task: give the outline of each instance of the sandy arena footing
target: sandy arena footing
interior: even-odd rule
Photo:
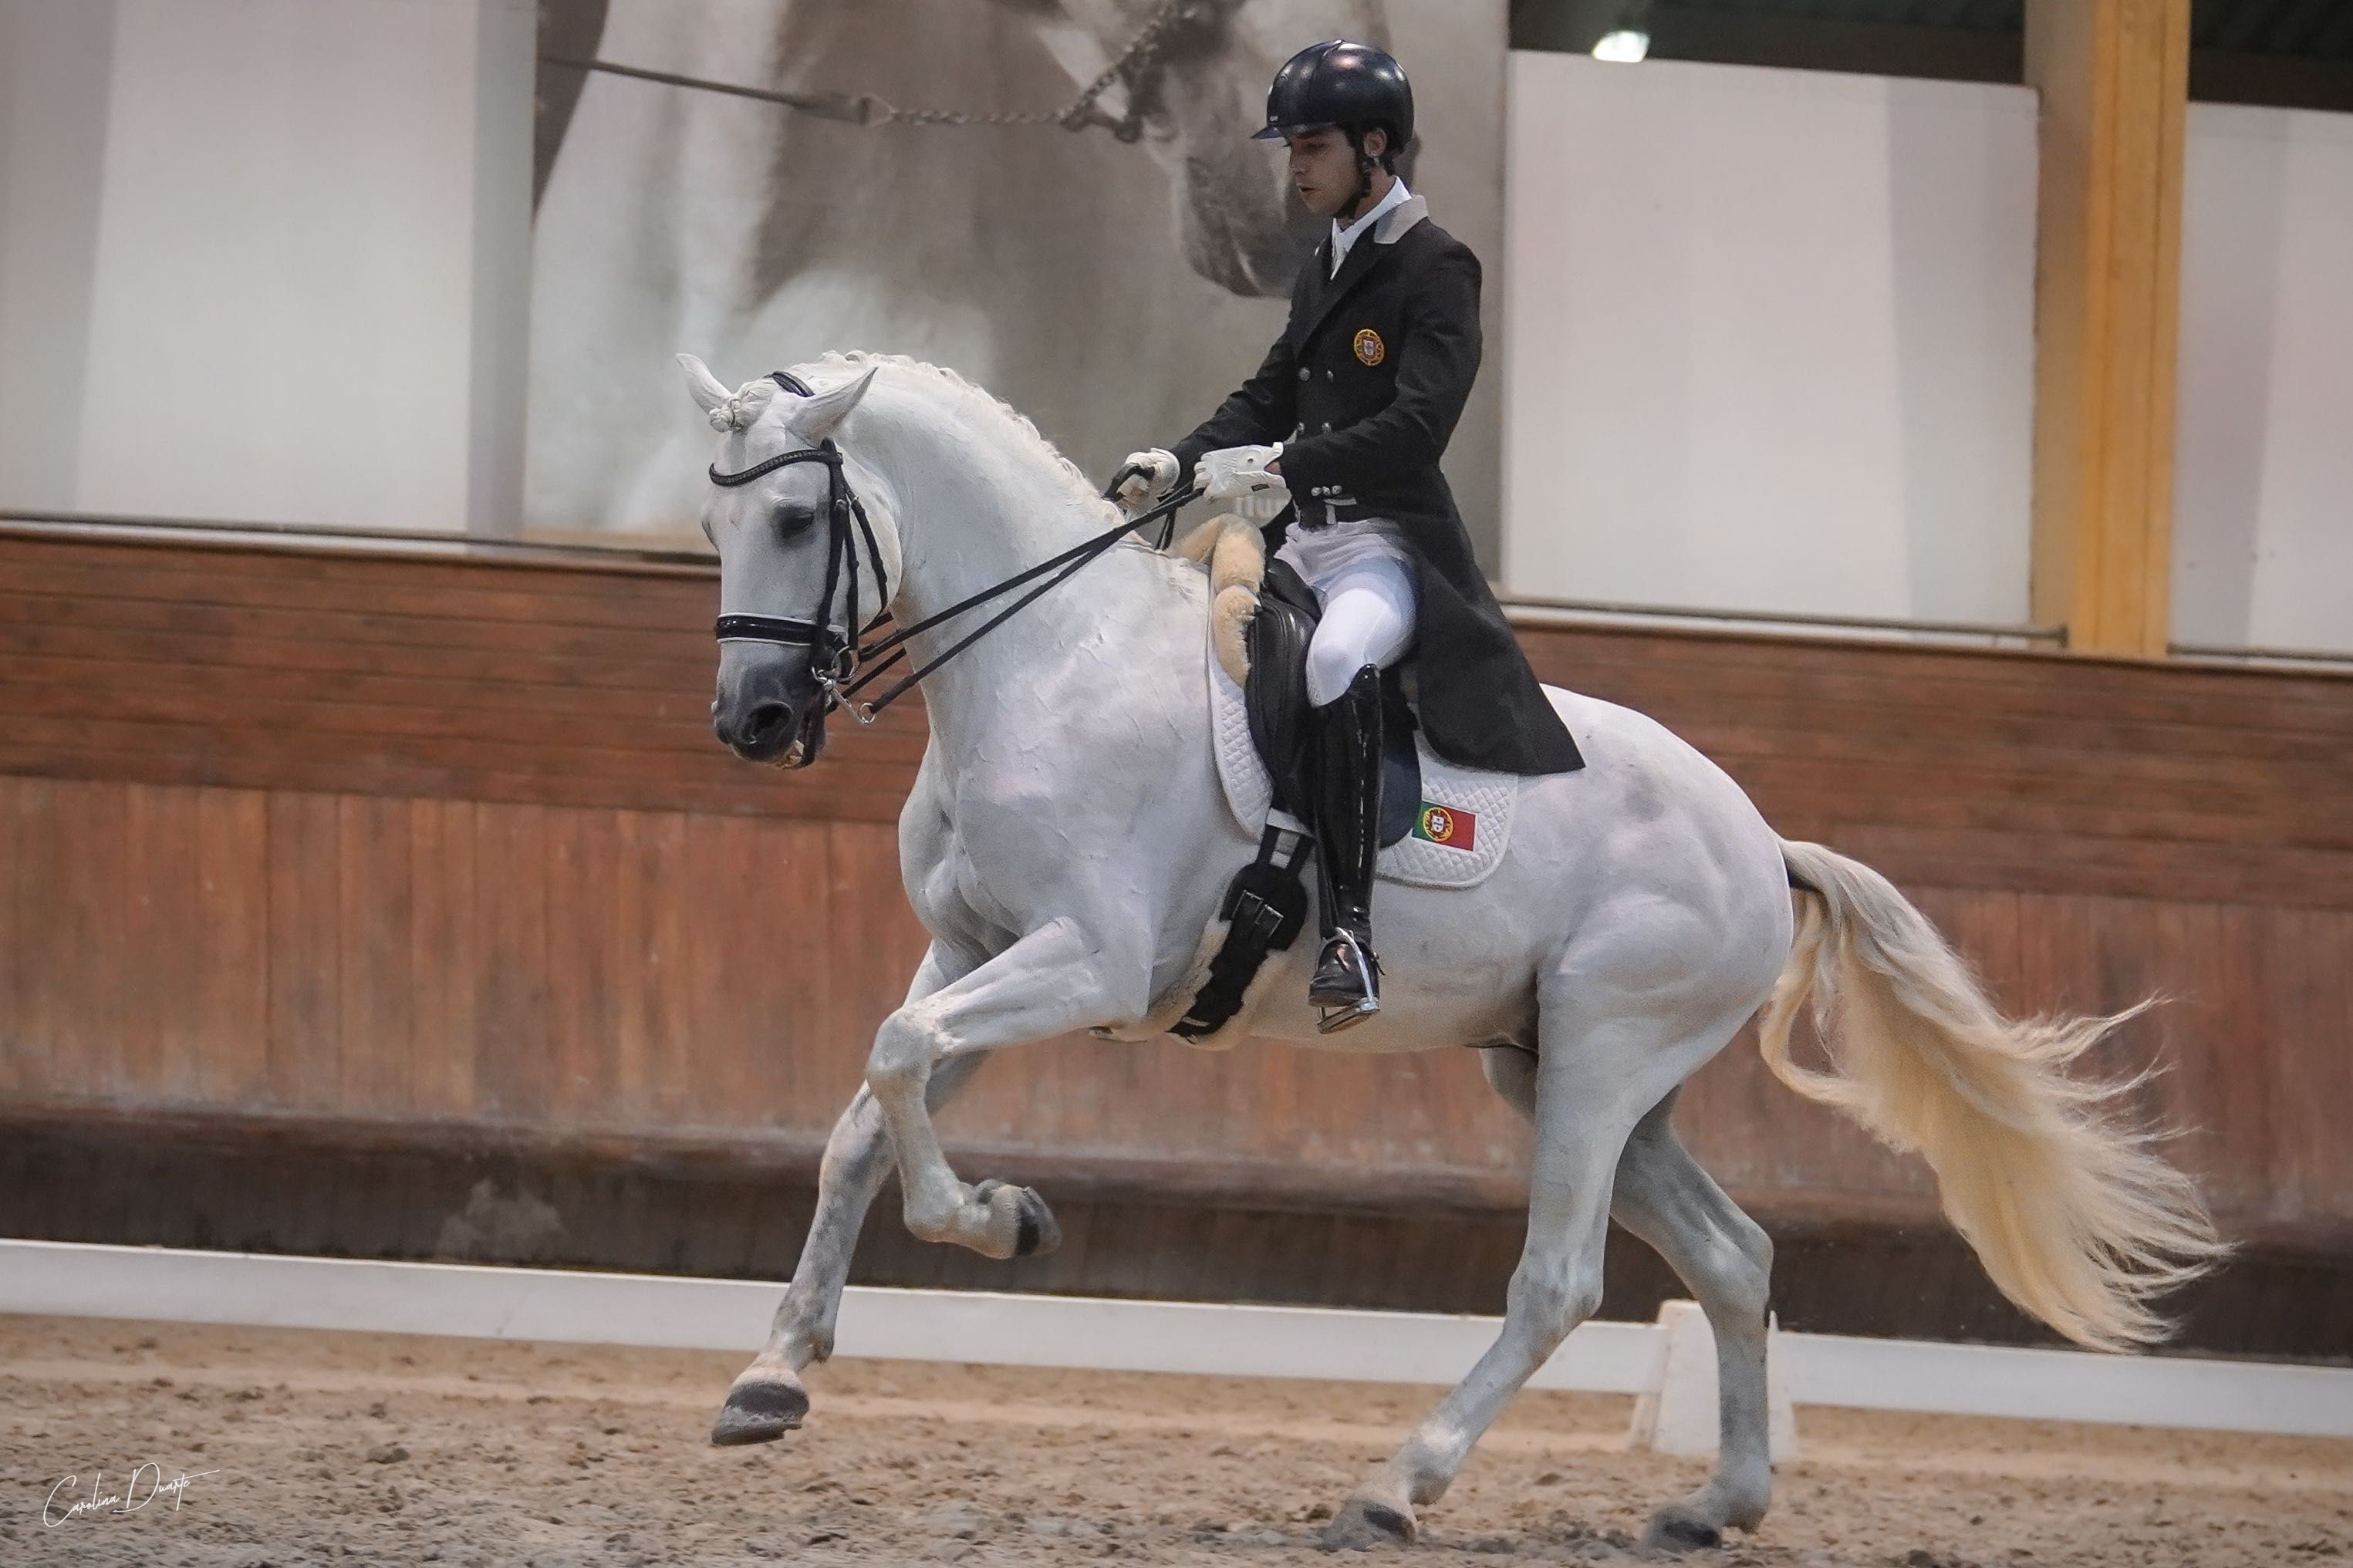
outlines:
[[[775,1446],[714,1450],[704,1433],[744,1355],[0,1316],[0,1562],[206,1568],[375,1562],[471,1568],[729,1568],[781,1562],[821,1564],[1330,1563],[1314,1546],[1320,1521],[1439,1394],[1413,1387],[842,1362],[812,1370],[809,1425]],[[1773,1511],[1759,1531],[1692,1562],[1836,1568],[2016,1568],[2042,1564],[2291,1568],[2353,1557],[2353,1442],[1805,1409],[1805,1459],[1781,1472]],[[1524,1394],[1425,1521],[1412,1562],[1621,1563],[1651,1510],[1695,1484],[1704,1467],[1625,1449],[1630,1401],[1618,1395]],[[137,1510],[59,1516],[93,1489],[118,1493],[141,1464]],[[186,1474],[178,1506],[153,1487]]]

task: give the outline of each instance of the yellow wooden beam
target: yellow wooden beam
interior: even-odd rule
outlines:
[[[2036,621],[2066,625],[2071,648],[2101,653],[2163,656],[2168,643],[2183,131],[2189,33],[2189,0],[2027,0],[2026,79],[2041,92],[2032,602]]]

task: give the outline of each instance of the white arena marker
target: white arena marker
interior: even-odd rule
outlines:
[[[459,1265],[336,1259],[0,1239],[0,1312],[754,1352],[763,1342],[782,1289],[780,1283]],[[1489,1345],[1501,1325],[1489,1318],[852,1287],[844,1302],[839,1347],[842,1355],[1091,1369],[1451,1384]],[[1900,1410],[2353,1437],[2353,1370],[1933,1343],[1777,1332],[1770,1355],[1795,1402]],[[1530,1383],[1535,1387],[1642,1394],[1661,1386],[1668,1334],[1654,1325],[1593,1321],[1580,1328]]]
[[[1658,1318],[1661,1349],[1656,1384],[1638,1395],[1629,1434],[1629,1447],[1678,1456],[1706,1457],[1717,1452],[1721,1428],[1715,1350],[1713,1332],[1699,1304],[1686,1300],[1662,1302]],[[1796,1462],[1799,1456],[1796,1422],[1784,1361],[1787,1339],[1775,1325],[1768,1330],[1767,1384],[1770,1458],[1776,1465]]]

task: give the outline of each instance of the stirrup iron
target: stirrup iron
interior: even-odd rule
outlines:
[[[1311,994],[1310,1001],[1316,1008],[1318,1035],[1335,1034],[1379,1013],[1377,962],[1356,934],[1344,928],[1335,931],[1325,943],[1326,950],[1335,942],[1345,943],[1347,958],[1354,965],[1361,994],[1342,1003],[1321,1003]]]

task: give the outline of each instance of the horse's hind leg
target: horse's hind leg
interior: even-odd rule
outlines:
[[[1496,1341],[1389,1461],[1351,1496],[1324,1534],[1327,1545],[1361,1548],[1386,1540],[1410,1540],[1419,1529],[1414,1509],[1441,1498],[1475,1443],[1525,1383],[1601,1300],[1604,1239],[1620,1152],[1642,1114],[1727,1040],[1746,1013],[1694,1024],[1631,1011],[1611,1017],[1556,1023],[1567,1014],[1547,996],[1539,1015],[1540,1047],[1532,1082],[1535,1138],[1528,1230],[1523,1256],[1509,1285],[1504,1324]]]
[[[1719,1452],[1715,1471],[1702,1488],[1652,1516],[1645,1544],[1672,1551],[1720,1544],[1724,1528],[1754,1529],[1767,1510],[1772,1485],[1767,1374],[1767,1307],[1772,1246],[1765,1233],[1727,1197],[1683,1144],[1671,1125],[1672,1094],[1643,1119],[1630,1138],[1619,1165],[1613,1212],[1621,1225],[1652,1247],[1683,1280],[1707,1314],[1716,1342],[1720,1416]]]
[[[1645,1544],[1670,1550],[1719,1544],[1724,1528],[1753,1529],[1767,1511],[1771,1485],[1767,1368],[1767,1306],[1773,1247],[1765,1233],[1727,1197],[1683,1145],[1671,1122],[1677,1089],[1645,1115],[1629,1138],[1618,1166],[1611,1212],[1617,1221],[1660,1253],[1707,1312],[1716,1340],[1721,1431],[1717,1467],[1704,1487],[1653,1516]],[[1517,1049],[1492,1048],[1483,1053],[1482,1065],[1497,1094],[1532,1122],[1535,1115],[1535,1058]]]
[[[842,1290],[867,1212],[892,1167],[892,1152],[880,1109],[869,1089],[861,1085],[830,1133],[820,1168],[817,1205],[802,1253],[762,1352],[733,1382],[710,1436],[716,1445],[733,1446],[773,1440],[798,1426],[810,1403],[798,1373],[808,1363],[829,1358]],[[924,1096],[931,1110],[944,1106],[975,1073],[984,1058],[976,1055],[944,1061],[932,1075]],[[927,958],[910,993],[923,995],[945,982],[935,958]]]

